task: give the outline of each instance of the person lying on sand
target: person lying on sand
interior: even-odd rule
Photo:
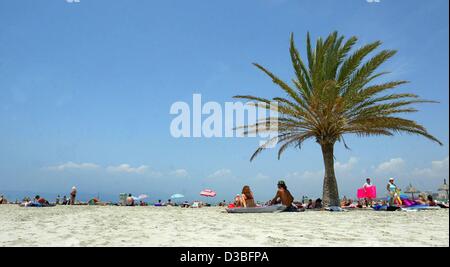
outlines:
[[[246,186],[243,187],[241,197],[240,195],[241,200],[240,201],[243,207],[246,207],[251,208],[256,207],[256,204],[254,200],[254,196],[252,191],[251,191],[250,187],[246,185]]]
[[[437,205],[436,201],[434,201],[432,196],[430,195],[428,195],[427,198],[427,205],[434,207],[437,206]]]
[[[35,202],[40,204],[43,205],[48,205],[50,204],[46,199],[41,197],[38,195],[37,195],[34,200]]]
[[[31,199],[27,198],[26,197],[20,205],[22,207],[26,207],[30,206],[35,207],[46,207],[51,206],[49,202],[44,198],[43,198],[38,195],[36,195],[32,202]]]
[[[278,189],[276,195],[270,204],[272,205],[281,204],[287,207],[285,211],[288,212],[295,211],[299,211],[296,207],[292,205],[294,200],[294,198],[288,189],[284,181],[279,181],[277,187],[278,185]]]
[[[304,205],[304,203],[298,201],[294,201],[293,203],[293,207],[294,206],[300,211],[305,211],[306,209],[306,205]]]
[[[354,202],[354,200],[353,199],[349,199],[348,203],[346,204],[346,208],[356,208],[357,206]]]
[[[419,205],[425,205],[429,204],[427,202],[427,200],[424,195],[421,194],[417,200],[415,200],[415,203]]]

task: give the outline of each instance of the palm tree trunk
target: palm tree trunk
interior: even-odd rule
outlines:
[[[326,144],[322,144],[322,150],[325,168],[325,174],[323,186],[323,202],[324,206],[340,206],[340,202],[339,197],[337,181],[335,176],[334,165],[334,143],[328,143]]]

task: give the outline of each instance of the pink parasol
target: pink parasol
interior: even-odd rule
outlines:
[[[200,192],[201,197],[202,196],[209,197],[214,197],[218,194],[212,190],[208,189],[206,189]]]

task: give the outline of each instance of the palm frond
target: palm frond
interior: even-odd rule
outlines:
[[[253,64],[270,77],[273,82],[286,94],[270,99],[247,95],[234,97],[266,104],[263,108],[278,112],[279,116],[263,119],[254,124],[244,126],[246,134],[261,132],[279,132],[277,142],[280,146],[278,153],[279,158],[289,147],[300,146],[306,140],[313,137],[320,145],[331,144],[340,141],[348,148],[344,136],[349,134],[362,137],[371,136],[391,136],[401,133],[419,135],[442,145],[440,141],[428,132],[424,126],[411,120],[402,118],[401,115],[417,112],[415,105],[436,102],[422,99],[417,94],[407,93],[391,93],[390,91],[409,82],[401,80],[376,84],[376,80],[389,72],[379,71],[380,67],[396,54],[396,50],[383,50],[378,53],[374,52],[381,46],[381,41],[375,41],[354,50],[358,37],[351,37],[347,39],[336,32],[331,33],[326,39],[318,38],[314,46],[308,31],[306,38],[306,54],[307,62],[303,60],[295,44],[294,34],[291,34],[289,51],[291,61],[295,76],[292,80],[293,87],[283,81],[267,69],[256,63]],[[264,145],[257,149],[251,158],[252,160],[268,146]],[[259,105],[251,102],[250,105]]]

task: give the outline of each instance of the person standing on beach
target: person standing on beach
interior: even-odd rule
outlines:
[[[135,206],[135,203],[134,198],[133,198],[131,193],[130,193],[127,198],[126,201],[126,206]]]
[[[389,182],[386,188],[388,192],[390,197],[389,202],[389,206],[394,206],[395,202],[395,198],[397,197],[397,193],[398,189],[397,184],[396,186],[394,178],[390,178],[389,181]]]
[[[75,186],[73,187],[72,188],[70,195],[70,200],[69,204],[71,205],[75,205],[76,198],[77,192],[77,190]]]
[[[363,186],[364,191],[367,196],[367,189],[373,187],[373,184],[371,182],[371,178],[367,178],[366,181],[366,182]],[[367,197],[363,200],[365,200],[365,203],[366,207],[372,206],[373,199]]]

